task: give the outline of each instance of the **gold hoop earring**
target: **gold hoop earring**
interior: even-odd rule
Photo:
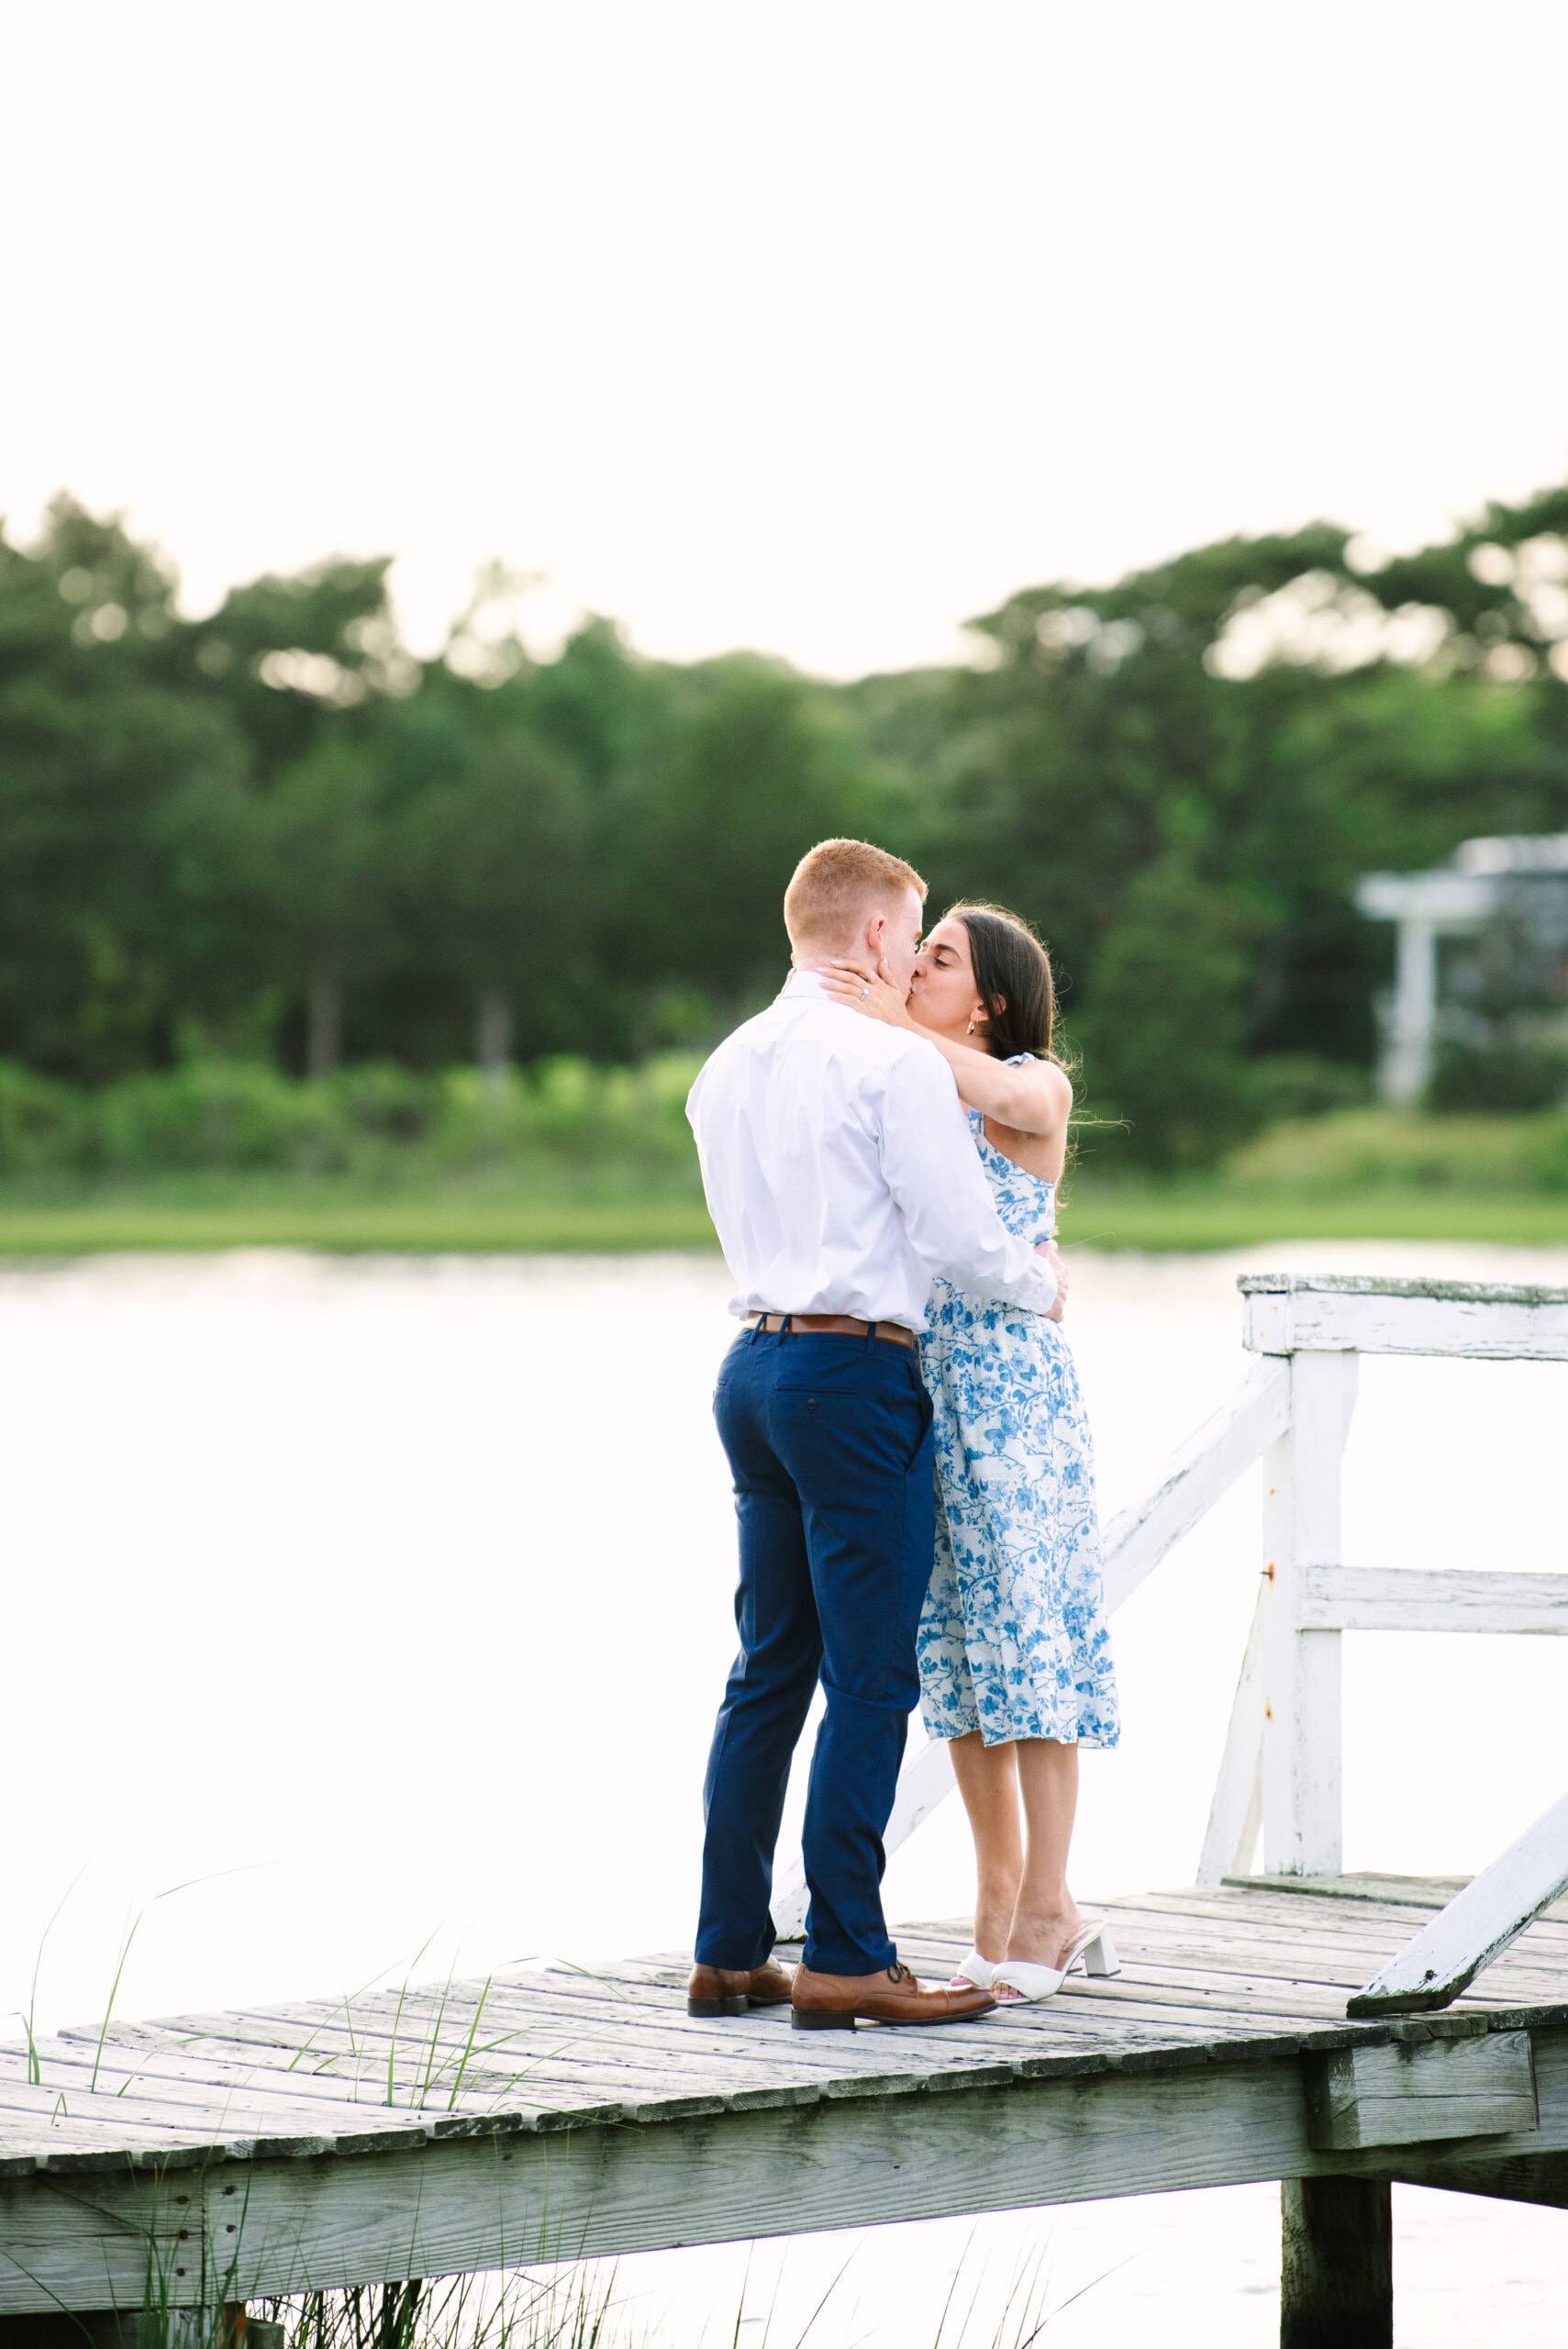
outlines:
[[[975,1023],[972,1017],[967,1023],[966,1034],[973,1036],[975,1031]]]

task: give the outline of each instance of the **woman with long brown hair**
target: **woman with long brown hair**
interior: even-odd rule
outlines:
[[[1071,1353],[1057,1323],[978,1299],[938,1279],[919,1353],[934,1404],[938,1472],[936,1560],[918,1634],[923,1716],[931,1735],[948,1740],[974,1838],[978,1870],[974,1943],[960,1974],[1005,1999],[1051,1996],[1073,1965],[1112,1973],[1118,1962],[1102,1920],[1084,1919],[1067,1886],[1067,1860],[1076,1807],[1079,1746],[1115,1744],[1119,1733],[1117,1691],[1105,1620],[1091,1438]],[[819,965],[824,986],[859,1013],[921,1031],[950,1063],[1002,1221],[1034,1242],[1052,1237],[1073,1097],[1069,1074],[1053,1054],[1054,989],[1049,954],[1026,922],[996,907],[959,903],[925,939],[907,997],[882,974],[846,961]]]

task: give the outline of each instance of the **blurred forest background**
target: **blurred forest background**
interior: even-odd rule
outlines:
[[[744,653],[681,667],[637,657],[610,619],[586,621],[550,661],[530,659],[515,625],[519,582],[489,574],[439,658],[419,662],[397,640],[383,562],[336,561],[237,588],[210,618],[181,618],[171,562],[62,496],[35,545],[0,541],[0,1176],[36,1186],[183,1167],[374,1173],[414,1149],[448,1174],[568,1141],[582,1163],[617,1152],[640,1182],[690,1188],[679,1104],[691,1058],[778,988],[786,961],[779,899],[798,853],[826,833],[865,834],[910,857],[929,879],[933,909],[962,894],[995,898],[1028,915],[1051,944],[1082,1085],[1084,1173],[1167,1179],[1213,1165],[1280,1121],[1323,1115],[1365,1155],[1376,1019],[1393,941],[1351,907],[1358,874],[1437,864],[1470,835],[1568,830],[1568,487],[1487,512],[1445,544],[1376,563],[1337,527],[1212,545],[1103,589],[1036,586],[973,623],[974,663],[827,685]],[[1497,1095],[1475,1066],[1440,1070],[1436,1108],[1540,1110],[1551,1087]],[[1548,1182],[1568,1140],[1554,1127],[1509,1142],[1518,1180]],[[1406,1125],[1404,1148],[1439,1163],[1449,1145]]]

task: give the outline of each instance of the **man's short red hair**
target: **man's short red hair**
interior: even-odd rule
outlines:
[[[877,911],[892,914],[907,891],[913,889],[923,903],[928,885],[908,863],[866,841],[840,838],[818,842],[800,861],[786,891],[784,905],[784,920],[792,943],[840,948],[850,945],[863,918]]]

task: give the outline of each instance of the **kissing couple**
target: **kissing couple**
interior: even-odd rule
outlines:
[[[712,2017],[788,2004],[798,2029],[954,2022],[1055,1994],[1071,1967],[1118,1970],[1104,1921],[1082,1917],[1066,1885],[1080,1744],[1115,1744],[1118,1707],[1104,1611],[1090,1432],[1061,1322],[1068,1286],[1052,1236],[1073,1088],[1051,1051],[1054,992],[1048,953],[1026,923],[996,908],[959,904],[922,940],[926,885],[907,863],[865,842],[830,839],[802,858],[784,899],[793,972],[778,1000],[728,1038],[701,1070],[688,1102],[709,1210],[737,1288],[730,1310],[744,1323],[719,1369],[714,1411],[733,1475],[740,1540],[739,1652],[719,1709],[706,1776],[702,1897],[687,2010]],[[947,1740],[976,1845],[974,1943],[950,1985],[926,1987],[899,1961],[883,1915],[884,1834],[916,1699],[930,1735]],[[810,1899],[803,1961],[792,1973],[772,1960],[771,1874],[792,1758],[819,1679],[826,1704],[812,1758],[802,1845]]]

